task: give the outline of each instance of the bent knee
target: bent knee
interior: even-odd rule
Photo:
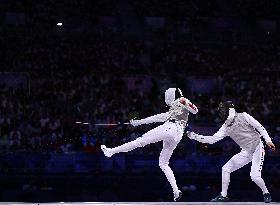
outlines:
[[[251,176],[251,180],[254,182],[256,182],[262,179],[260,176]]]
[[[230,169],[231,168],[226,165],[225,164],[222,168],[222,171],[225,172],[231,173],[233,171]]]
[[[169,168],[169,164],[167,163],[159,162],[159,167],[163,170],[165,170],[168,166]]]
[[[257,180],[261,179],[261,175],[257,174],[250,173],[251,180],[254,181],[259,181]]]

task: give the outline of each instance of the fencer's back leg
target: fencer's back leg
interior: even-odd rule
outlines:
[[[264,160],[265,152],[264,147],[262,143],[260,143],[256,149],[253,155],[251,170],[250,174],[251,178],[251,180],[257,184],[261,189],[263,193],[264,194],[270,193],[269,192],[266,186],[264,181],[261,176],[262,168]]]

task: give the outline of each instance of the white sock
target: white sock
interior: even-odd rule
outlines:
[[[224,198],[225,197],[227,196],[227,192],[230,181],[230,173],[224,170],[222,170],[222,190],[221,194]]]
[[[177,195],[179,192],[179,191],[176,181],[175,177],[172,170],[171,169],[168,165],[163,165],[165,166],[160,166],[165,175],[171,186],[173,190],[174,195],[177,196]]]
[[[264,194],[269,193],[269,192],[265,184],[264,180],[260,177],[255,177],[257,178],[252,178],[252,182],[253,181],[262,189],[263,193]]]

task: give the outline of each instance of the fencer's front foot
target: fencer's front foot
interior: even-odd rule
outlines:
[[[179,190],[178,192],[174,193],[174,200],[175,202],[179,201],[182,197],[183,193]]]
[[[110,150],[112,149],[106,147],[105,145],[101,145],[101,149],[106,157],[111,157],[113,155]]]
[[[267,193],[263,195],[264,199],[265,204],[266,203],[270,203],[272,200],[270,193]]]
[[[221,194],[219,195],[210,201],[213,202],[229,202],[229,198],[227,197],[223,197]]]

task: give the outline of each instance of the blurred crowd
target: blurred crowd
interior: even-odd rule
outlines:
[[[280,8],[280,2],[276,0],[266,1],[258,1],[246,0],[244,1],[240,0],[234,1],[232,0],[228,2],[233,11],[233,13],[237,16],[247,17],[250,22],[250,17],[260,17],[273,18],[277,17],[279,8]]]
[[[96,127],[92,124],[86,125],[76,124],[76,121],[95,123],[115,123],[129,120],[134,117],[142,118],[167,110],[164,100],[164,90],[172,86],[181,87],[186,95],[199,106],[200,110],[199,114],[191,119],[191,124],[216,126],[220,124],[216,110],[219,100],[230,99],[235,102],[239,111],[245,111],[252,115],[264,125],[279,146],[279,117],[279,108],[275,105],[279,100],[279,45],[240,45],[222,46],[214,45],[208,46],[196,44],[180,44],[176,42],[157,43],[144,41],[117,39],[117,37],[108,40],[100,34],[95,36],[52,36],[30,36],[22,41],[18,39],[18,44],[11,44],[13,51],[18,55],[7,56],[6,71],[23,72],[29,73],[29,86],[16,88],[1,87],[0,130],[2,150],[31,150],[65,152],[84,150],[91,152],[99,151],[99,145],[104,143],[111,147],[138,137],[152,127],[147,126],[143,128],[121,127]],[[216,89],[206,93],[190,90],[184,82],[190,76],[198,77],[202,80],[212,78]],[[185,150],[189,141],[185,141],[177,150],[178,154],[183,154],[193,149]],[[161,147],[153,145],[149,148],[139,152],[153,152]]]
[[[98,19],[98,16],[103,15],[108,16],[117,15],[118,11],[117,6],[117,0],[94,0],[96,1],[85,0],[81,1],[77,0],[68,1],[64,0],[59,2],[51,0],[40,1],[40,2],[33,0],[14,0],[10,1],[4,0],[1,3],[0,8],[1,12],[18,12],[24,15],[24,19],[26,27],[36,28],[36,30],[44,27],[50,29],[54,23],[55,25],[59,21],[63,20],[68,26],[72,24],[76,26],[80,25],[82,23],[89,26],[95,25]]]
[[[162,143],[148,145],[107,161],[100,149],[101,144],[113,147],[135,139],[156,126],[157,123],[135,127],[128,125],[95,126],[95,123],[117,123],[127,122],[131,119],[140,119],[169,110],[164,101],[164,91],[171,87],[179,87],[185,96],[198,106],[199,114],[189,116],[189,125],[193,130],[202,134],[214,134],[223,123],[218,116],[217,107],[221,100],[232,100],[236,106],[237,112],[248,112],[265,127],[277,148],[276,152],[267,152],[268,159],[264,166],[264,171],[267,177],[269,189],[276,201],[279,190],[279,180],[273,177],[279,175],[280,137],[280,109],[278,105],[280,98],[280,75],[279,0],[214,0],[208,1],[186,0],[59,0],[1,0],[0,7],[0,70],[0,174],[1,180],[0,201],[105,201],[169,201],[169,184],[163,179],[158,166],[153,166],[162,148]],[[185,193],[185,201],[207,201],[219,191],[220,180],[217,174],[223,163],[241,149],[228,137],[212,145],[202,144],[184,137],[174,152],[172,167],[178,175],[178,181]],[[261,201],[256,197],[252,182],[248,183],[248,168],[238,171],[235,182],[232,186],[231,199],[245,201]],[[241,185],[248,191],[242,192],[238,189]],[[65,186],[72,187],[65,192]],[[32,176],[28,181],[28,173]]]
[[[207,17],[212,16],[212,17],[221,15],[221,12],[219,8],[219,4],[217,0],[206,2],[202,2],[190,0],[185,1],[183,0],[178,0],[174,1],[162,0],[164,1],[157,0],[145,1],[145,2],[138,0],[134,0],[133,3],[135,10],[137,10],[137,13],[140,17],[145,16],[160,16],[169,17],[173,19],[179,19],[183,17],[194,18],[198,16],[201,17]]]
[[[227,43],[214,42],[207,44],[198,41],[186,42],[171,38],[162,40],[159,34],[148,39],[146,37],[125,35],[120,26],[124,20],[122,11],[136,12],[138,17],[154,16],[163,16],[167,18],[167,25],[174,24],[173,20],[196,24],[197,19],[225,16],[258,17],[275,16],[279,3],[275,0],[267,2],[259,1],[252,7],[250,1],[212,1],[200,3],[193,0],[185,1],[177,0],[171,4],[168,0],[135,1],[130,2],[110,0],[85,1],[36,1],[32,0],[20,1],[16,0],[8,1],[4,0],[0,6],[1,12],[17,12],[25,14],[25,23],[14,27],[4,27],[0,29],[0,46],[6,52],[1,52],[1,71],[23,73],[27,78],[25,86],[11,88],[0,82],[0,137],[1,151],[30,150],[62,152],[81,151],[98,152],[101,144],[115,146],[138,137],[154,125],[141,128],[123,127],[95,127],[92,123],[116,123],[135,118],[142,118],[168,110],[164,102],[164,91],[169,87],[180,87],[186,96],[199,106],[199,115],[189,119],[194,126],[205,126],[217,128],[221,123],[218,118],[216,109],[219,102],[225,99],[233,100],[240,112],[247,111],[265,126],[277,145],[279,145],[279,106],[279,68],[280,46],[276,43],[256,43],[240,44],[232,39]],[[195,90],[186,82],[190,78],[198,78],[202,83],[211,80],[214,87],[211,91]],[[117,16],[119,29],[104,27],[99,22],[99,16]],[[191,149],[186,139],[175,152],[181,155],[199,150],[204,154],[203,147]],[[159,149],[161,145],[151,145],[152,148],[139,150],[135,152],[150,152]],[[64,33],[63,29],[71,25],[76,29],[74,33]],[[229,154],[235,150],[233,143],[228,142]],[[61,18],[63,22],[63,27],[54,27]],[[76,124],[78,122],[89,122],[89,125]],[[84,32],[83,27],[87,27],[88,32]],[[209,28],[202,23],[202,27]],[[204,32],[205,37],[209,33]],[[59,31],[54,33],[55,28]]]

